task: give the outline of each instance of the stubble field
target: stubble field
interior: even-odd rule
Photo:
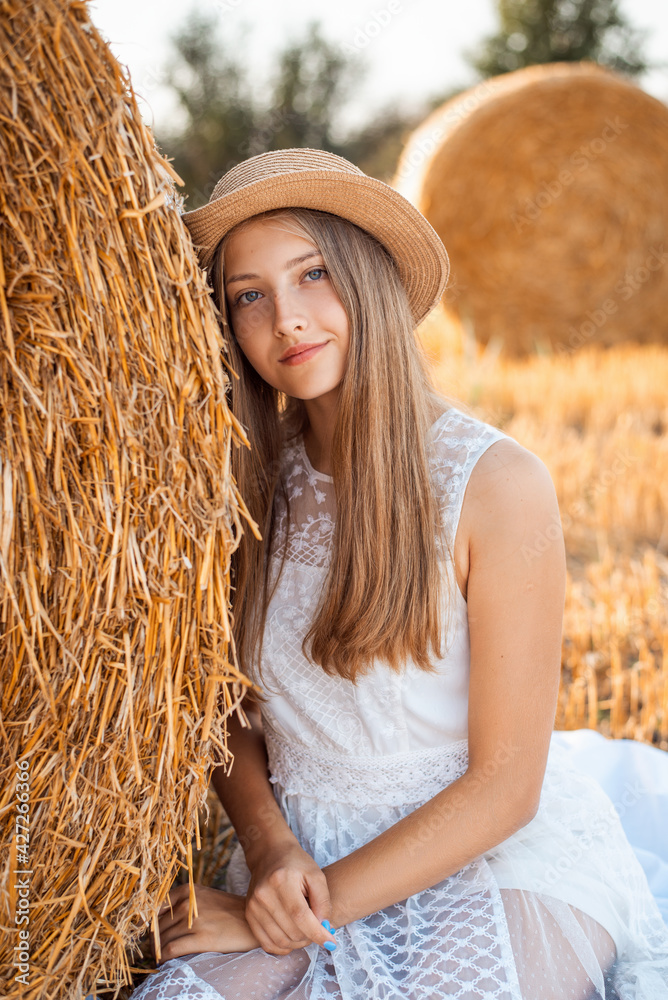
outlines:
[[[541,458],[550,471],[557,493],[566,545],[568,574],[562,649],[562,675],[556,729],[594,728],[608,736],[641,740],[668,750],[668,365],[667,347],[625,345],[603,351],[590,343],[574,350],[513,360],[473,346],[437,310],[420,329],[421,340],[433,364],[436,384],[445,392],[467,404],[478,417],[498,427]],[[526,559],[536,559],[557,538],[558,526],[547,525],[544,532],[526,540]]]

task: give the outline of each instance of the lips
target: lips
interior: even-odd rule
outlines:
[[[326,341],[319,344],[303,345],[299,345],[299,349],[297,353],[293,353],[286,357],[279,360],[284,364],[292,366],[293,365],[302,363],[314,356],[328,343]]]

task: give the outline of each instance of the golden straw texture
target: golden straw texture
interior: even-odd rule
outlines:
[[[531,565],[564,536],[568,566],[562,646],[562,671],[556,718],[556,729],[594,728],[608,737],[637,739],[668,750],[668,395],[668,345],[619,344],[607,349],[592,344],[566,355],[531,355],[525,358],[485,357],[482,361],[448,353],[449,329],[440,311],[420,330],[430,354],[435,357],[434,381],[444,393],[455,394],[479,417],[499,427],[544,461],[552,477],[559,504],[560,526],[552,522],[524,539],[523,555]],[[446,348],[439,358],[437,348],[439,333]]]
[[[143,124],[127,80],[89,20],[86,4],[72,0],[1,0],[0,5],[0,428],[0,817],[0,995],[7,998],[75,998],[100,985],[129,979],[125,946],[134,943],[166,894],[181,862],[192,867],[192,836],[199,847],[198,809],[204,804],[212,766],[228,760],[225,718],[238,704],[249,683],[238,671],[230,634],[230,559],[244,527],[260,537],[230,474],[230,449],[249,443],[227,406],[224,345],[213,304],[178,209],[172,173]],[[29,972],[26,986],[15,979],[18,930],[28,930]]]
[[[444,301],[451,316],[482,345],[496,340],[506,355],[521,355],[537,349],[572,351],[586,343],[661,342],[668,341],[668,171],[668,108],[621,76],[590,63],[552,64],[532,67],[487,80],[437,109],[407,141],[393,184],[421,209],[445,242],[453,270]]]

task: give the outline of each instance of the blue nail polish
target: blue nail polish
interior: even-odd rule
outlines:
[[[332,932],[332,928],[330,923],[329,920],[323,920],[321,923],[324,928],[329,932],[331,933]]]
[[[324,943],[324,948],[329,951],[332,952],[337,948],[336,944],[328,941]]]

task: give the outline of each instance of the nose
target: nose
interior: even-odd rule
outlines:
[[[274,308],[274,332],[279,335],[284,335],[306,330],[308,322],[303,310],[299,308],[296,297],[289,289],[277,291],[274,296],[273,302]]]

